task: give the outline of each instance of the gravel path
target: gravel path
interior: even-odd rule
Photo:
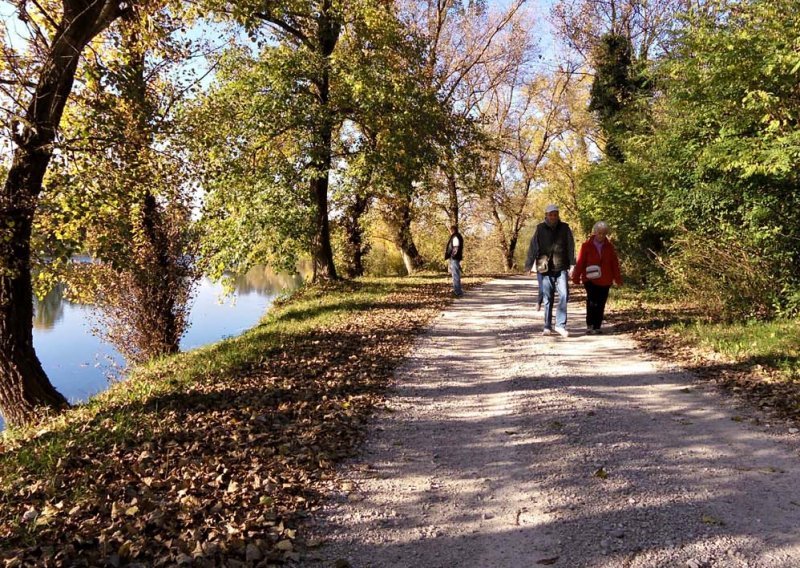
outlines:
[[[397,375],[397,390],[373,425],[361,458],[343,468],[339,490],[312,530],[325,543],[304,563],[309,566],[395,567],[521,567],[547,565],[570,567],[800,567],[800,456],[797,430],[784,423],[774,423],[695,381],[691,375],[651,359],[624,335],[584,336],[582,303],[570,303],[570,338],[541,337],[542,317],[532,306],[535,280],[520,277],[492,281],[452,305],[421,340]]]

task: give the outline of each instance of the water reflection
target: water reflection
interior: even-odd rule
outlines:
[[[63,297],[64,289],[63,285],[59,284],[42,299],[34,298],[34,316],[33,325],[34,329],[45,330],[52,329],[55,324],[63,318],[64,312],[64,299]]]
[[[110,378],[118,377],[125,361],[117,351],[91,333],[92,326],[96,324],[91,307],[66,301],[63,296],[63,288],[59,287],[42,299],[34,301],[34,346],[41,362],[53,385],[72,402],[82,401],[107,388]],[[187,350],[218,341],[223,338],[238,335],[255,325],[281,291],[295,289],[303,283],[303,275],[277,274],[268,268],[257,266],[244,275],[232,278],[233,292],[229,296],[221,283],[204,280],[199,283],[189,316],[189,328],[181,343],[181,349]]]
[[[285,290],[293,290],[298,288],[303,283],[306,272],[305,268],[301,269],[301,272],[293,275],[285,274],[277,274],[268,267],[255,267],[243,275],[240,275],[233,278],[235,292],[240,295],[244,295],[254,293],[270,295],[276,295]]]
[[[205,281],[197,288],[190,315],[190,327],[181,341],[181,350],[188,350],[232,336],[238,335],[255,325],[278,294],[285,290],[295,290],[302,284],[305,278],[300,274],[291,275],[278,274],[266,267],[255,267],[243,275],[228,278],[233,287],[233,295],[225,294],[230,284],[216,283]]]

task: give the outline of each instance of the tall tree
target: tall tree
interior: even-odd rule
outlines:
[[[444,140],[442,132],[446,127],[446,117],[427,82],[423,42],[395,19],[394,23],[385,22],[379,33],[370,35],[371,50],[352,50],[347,60],[358,76],[357,87],[352,92],[352,111],[341,136],[342,170],[338,177],[345,181],[338,193],[344,198],[345,214],[359,213],[367,203],[381,214],[391,231],[392,240],[401,252],[407,271],[411,272],[418,267],[421,257],[415,247],[411,233],[397,228],[407,224],[401,217],[412,209],[397,203],[408,204],[407,196],[416,178],[436,161],[436,146]],[[343,225],[351,230],[359,227],[352,219],[343,219]],[[352,238],[357,235],[349,230],[349,251],[356,252],[360,248],[352,246]]]
[[[255,58],[249,46],[230,51],[222,58],[218,80],[198,110],[197,153],[206,165],[206,224],[214,242],[227,245],[205,255],[207,259],[217,259],[219,267],[238,268],[256,259],[290,265],[300,249],[308,245],[314,265],[314,279],[336,278],[330,231],[331,174],[345,154],[342,141],[360,108],[384,97],[377,92],[392,90],[394,77],[378,68],[394,48],[388,38],[402,40],[391,3],[324,1],[236,4],[233,12],[262,43]],[[237,252],[232,252],[225,241],[239,240],[226,228],[232,223],[249,231],[247,242],[236,243]],[[382,76],[389,80],[378,84],[373,77]],[[208,129],[205,124],[213,115],[213,125]],[[270,232],[282,235],[282,240],[269,236]]]
[[[63,130],[67,140],[62,146],[63,160],[57,161],[50,176],[36,227],[41,250],[46,250],[49,258],[39,276],[61,269],[61,276],[68,281],[68,293],[92,303],[103,324],[97,328],[133,364],[178,351],[179,341],[185,329],[190,291],[197,276],[191,216],[191,186],[176,139],[174,105],[192,85],[176,84],[175,71],[188,55],[185,44],[174,37],[181,25],[167,9],[145,15],[134,9],[93,53],[81,68],[82,84],[65,116]],[[69,256],[79,251],[87,251],[94,261],[88,265],[70,263]]]
[[[337,277],[331,246],[328,207],[330,171],[332,164],[332,147],[334,131],[337,125],[337,118],[331,108],[331,92],[332,56],[339,40],[343,25],[343,6],[335,5],[334,0],[322,0],[314,2],[305,2],[300,5],[282,7],[276,2],[267,3],[264,10],[255,12],[254,16],[272,25],[281,39],[290,43],[293,48],[305,51],[309,57],[316,59],[313,72],[305,77],[311,85],[312,100],[318,108],[309,151],[310,192],[316,206],[312,242],[312,254],[314,279],[333,279]]]
[[[653,93],[656,88],[652,79],[652,67],[673,48],[672,38],[681,21],[679,17],[687,3],[682,0],[562,0],[553,9],[559,35],[570,49],[570,55],[592,79],[589,105],[597,124],[596,137],[585,137],[591,153],[604,152],[604,160],[597,160],[581,173],[576,200],[582,222],[590,226],[593,220],[604,219],[614,226],[622,258],[637,259],[633,264],[644,267],[664,246],[663,228],[655,216],[654,204],[659,197],[620,179],[617,175],[626,170],[627,148],[634,137],[646,133],[650,127]],[[631,280],[647,278],[646,271],[628,270]],[[582,158],[581,143],[574,147]],[[568,173],[569,168],[561,168],[562,173]]]
[[[53,388],[41,366],[32,344],[33,298],[31,275],[31,232],[43,178],[49,165],[65,105],[72,90],[77,67],[85,47],[132,5],[114,0],[62,0],[61,4],[19,2],[18,17],[30,26],[26,50],[20,53],[7,44],[3,50],[3,91],[13,110],[3,118],[4,132],[13,141],[14,149],[11,165],[0,195],[0,357],[0,411],[10,424],[21,424],[36,418],[42,408],[57,410],[67,407],[67,401]]]
[[[639,105],[640,98],[648,94],[647,81],[640,67],[636,65],[632,57],[632,46],[627,36],[611,33],[601,37],[594,51],[595,76],[591,89],[590,111],[595,112],[605,138],[604,150],[607,157],[618,162],[625,161],[621,141],[637,130],[637,123],[640,119]]]
[[[481,172],[478,123],[480,102],[486,93],[487,82],[496,81],[503,71],[502,59],[503,48],[512,45],[501,40],[520,25],[526,15],[522,10],[525,0],[516,0],[503,9],[491,9],[486,2],[464,2],[457,0],[409,0],[403,3],[403,16],[408,26],[424,42],[426,87],[434,92],[445,116],[442,141],[437,149],[438,159],[433,167],[410,178],[408,185],[387,208],[389,225],[393,228],[407,266],[413,269],[424,263],[412,239],[411,224],[415,216],[413,204],[416,197],[428,202],[438,193],[450,222],[457,222],[461,216],[465,190],[478,188],[483,180],[475,176]]]
[[[687,4],[694,4],[698,7],[717,2],[701,0],[610,0],[559,0],[553,7],[553,18],[559,35],[580,59],[579,63],[589,62],[593,59],[592,52],[606,35],[621,36],[626,39],[632,50],[630,55],[633,61],[648,61],[669,50],[671,43],[671,32],[679,26],[680,20],[675,16],[687,10]]]
[[[543,184],[546,168],[550,161],[554,145],[568,128],[567,100],[573,75],[570,69],[563,69],[549,77],[542,75],[527,76],[522,72],[512,77],[512,81],[499,86],[494,90],[491,102],[492,113],[496,118],[491,127],[494,132],[494,145],[491,162],[495,179],[493,191],[488,196],[489,209],[503,257],[506,271],[515,268],[515,253],[521,230],[530,218],[530,201],[536,189]]]
[[[797,39],[800,35],[800,14],[793,0],[749,0],[730,4],[717,13],[694,13],[679,38],[673,56],[660,67],[664,95],[659,101],[653,134],[636,141],[641,161],[639,179],[646,181],[651,194],[661,192],[665,208],[674,215],[675,235],[666,261],[671,279],[728,317],[760,317],[778,314],[796,316],[800,311],[800,121],[797,111],[800,101],[800,53]]]
[[[248,29],[250,33],[277,47],[265,47],[265,50],[284,54],[283,62],[290,65],[283,68],[284,79],[294,83],[294,95],[300,98],[299,105],[306,106],[305,118],[307,134],[303,150],[305,163],[303,176],[308,184],[308,193],[313,207],[310,243],[314,280],[337,279],[330,234],[329,205],[330,174],[333,164],[334,138],[342,119],[342,109],[336,101],[338,94],[332,91],[339,87],[334,82],[338,71],[334,60],[348,18],[355,18],[361,7],[338,0],[287,0],[281,1],[224,3],[218,8],[231,14]]]
[[[577,57],[576,64],[595,77],[592,89],[591,109],[597,113],[604,139],[603,144],[607,156],[616,161],[624,160],[619,141],[634,129],[640,107],[635,103],[652,88],[648,80],[649,68],[653,62],[667,53],[671,47],[675,31],[682,21],[679,15],[686,12],[687,4],[706,4],[705,0],[687,3],[683,0],[560,0],[552,9],[553,17],[558,35],[570,50],[568,57]]]
[[[559,138],[555,140],[548,161],[545,173],[545,200],[561,202],[564,216],[570,219],[580,219],[587,231],[596,221],[585,216],[579,206],[580,188],[582,177],[590,166],[594,157],[592,148],[597,147],[597,127],[594,117],[588,109],[590,96],[591,78],[586,75],[576,74],[565,94],[565,129]]]

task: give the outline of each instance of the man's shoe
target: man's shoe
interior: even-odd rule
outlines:
[[[542,334],[544,336],[548,336],[552,334],[552,333],[551,329],[547,328],[544,328]]]
[[[563,337],[568,337],[569,333],[567,329],[563,327],[556,327],[554,331]]]
[[[596,332],[594,328],[588,327],[586,331],[586,335],[592,335],[596,333]]]

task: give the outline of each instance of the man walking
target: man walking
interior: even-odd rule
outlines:
[[[556,321],[555,332],[564,337],[568,337],[567,322],[568,280],[570,267],[575,264],[575,251],[574,238],[570,227],[560,220],[558,205],[550,204],[545,209],[545,220],[536,227],[529,246],[525,267],[526,271],[536,272],[542,275],[541,288],[544,304],[544,324],[543,335],[549,335],[553,332],[552,315],[555,293],[558,292],[559,302],[556,311]]]
[[[450,228],[451,235],[446,247],[445,256],[445,260],[449,261],[449,269],[452,275],[453,283],[453,292],[456,297],[463,297],[463,291],[461,285],[461,268],[460,263],[463,257],[463,238],[458,231],[458,226],[454,224]]]

